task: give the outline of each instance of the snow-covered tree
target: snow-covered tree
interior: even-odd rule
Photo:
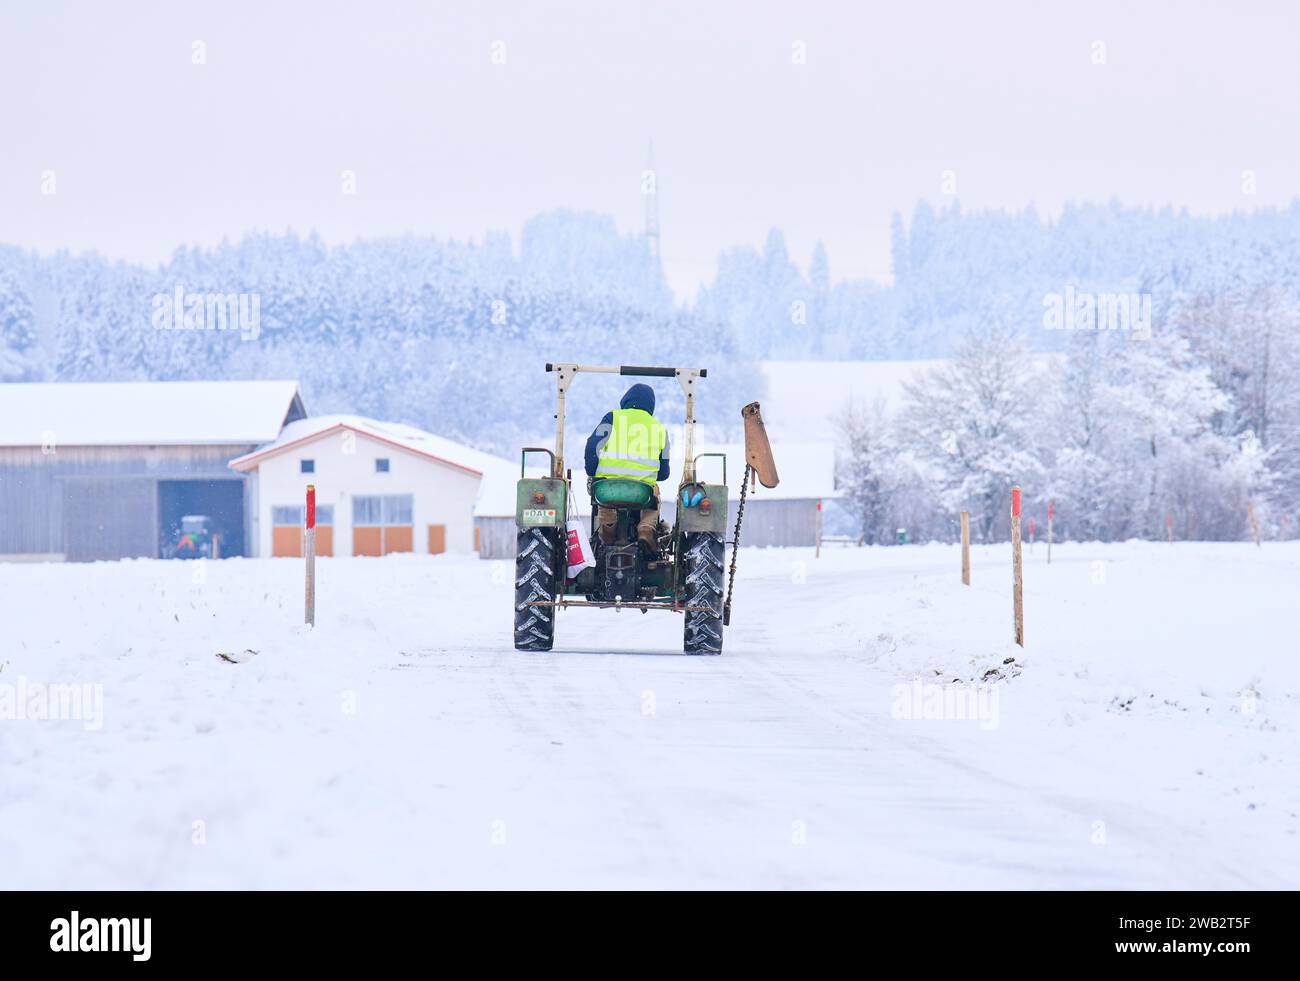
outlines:
[[[0,244],[0,378],[76,380],[297,377],[313,410],[358,411],[420,425],[505,453],[537,435],[552,412],[553,381],[540,370],[546,360],[631,362],[654,358],[711,369],[700,420],[723,437],[738,424],[735,407],[762,395],[758,360],[768,358],[957,358],[935,379],[923,380],[884,430],[893,477],[873,526],[907,526],[915,538],[951,536],[957,509],[973,510],[977,535],[1000,535],[1006,526],[1005,489],[1019,481],[1032,503],[1055,499],[1059,533],[1082,537],[1162,535],[1165,514],[1174,515],[1179,535],[1215,538],[1242,536],[1247,502],[1272,534],[1300,526],[1300,201],[1289,206],[1211,218],[1107,204],[1072,204],[1052,221],[1032,211],[971,211],[923,204],[890,225],[894,283],[830,278],[827,251],[818,242],[805,273],[795,266],[779,228],[759,247],[730,248],[692,303],[676,302],[641,235],[621,234],[610,218],[560,210],[529,221],[517,243],[501,232],[474,243],[410,235],[329,246],[313,235],[261,233],[211,248],[182,247],[154,270],[83,254],[39,256]],[[1152,341],[1129,340],[1128,332],[1042,330],[1044,298],[1067,290],[1148,294],[1152,312]],[[258,294],[262,332],[254,342],[229,332],[154,329],[149,320],[152,297],[186,291]],[[574,422],[607,410],[612,387],[590,379],[572,392]],[[1062,352],[1031,385],[1024,351]],[[667,418],[681,412],[681,393],[669,382],[656,386]]]
[[[891,421],[887,417],[883,401],[879,400],[869,406],[847,405],[835,422],[840,449],[837,460],[837,484],[843,491],[841,505],[851,517],[854,529],[861,541],[867,544],[885,544],[892,529],[891,508],[899,489],[896,485],[898,450]]]
[[[1009,490],[1014,484],[1029,485],[1041,474],[1042,465],[1031,449],[1030,426],[1036,418],[1034,368],[1021,342],[998,329],[968,339],[949,364],[929,371],[922,378],[905,386],[906,399],[901,426],[913,455],[934,474],[938,501],[950,515],[968,509],[977,539],[988,542],[1007,525]]]
[[[15,277],[0,269],[0,382],[32,380],[37,375],[36,350],[36,336],[30,299]]]

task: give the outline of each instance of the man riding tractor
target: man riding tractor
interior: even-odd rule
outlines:
[[[656,395],[650,386],[639,383],[631,386],[621,399],[619,409],[606,414],[587,440],[585,448],[585,470],[593,481],[612,479],[639,481],[651,487],[651,505],[639,511],[636,537],[642,550],[650,558],[658,555],[657,531],[660,517],[660,505],[657,482],[669,479],[668,430],[653,416]],[[600,506],[597,513],[597,531],[602,544],[609,547],[615,543],[618,513],[615,508]]]
[[[601,366],[553,362],[544,367],[556,375],[555,448],[523,447],[520,456],[520,478],[516,486],[516,548],[513,607],[515,649],[527,651],[552,651],[557,615],[561,609],[587,608],[683,613],[683,652],[694,655],[719,655],[730,609],[730,593],[748,480],[753,472],[766,487],[777,487],[777,475],[757,402],[743,407],[746,465],[736,509],[731,570],[725,565],[725,539],[729,517],[726,453],[694,451],[694,410],[698,383],[707,376],[707,369],[658,366]],[[655,397],[648,385],[635,384],[625,393],[618,410],[607,413],[587,443],[585,457],[593,509],[592,526],[584,528],[572,503],[572,476],[564,455],[567,391],[579,373],[675,379],[684,394],[681,475],[676,489],[673,526],[659,521],[658,481],[669,477],[667,429],[653,417]],[[709,457],[721,464],[722,483],[700,479],[699,463]],[[544,475],[527,475],[527,456],[540,453],[550,458]],[[587,541],[597,546],[593,557],[585,547]]]

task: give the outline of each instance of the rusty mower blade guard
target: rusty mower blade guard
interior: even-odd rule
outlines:
[[[761,415],[759,402],[752,402],[741,409],[744,427],[746,463],[756,472],[759,481],[767,488],[774,488],[780,483],[769,440]]]

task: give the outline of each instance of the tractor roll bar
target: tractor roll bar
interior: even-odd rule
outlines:
[[[607,373],[614,373],[626,376],[674,377],[682,370],[669,367],[629,366],[578,366],[577,370],[584,372]],[[544,369],[548,372],[555,370],[554,364],[548,362]],[[707,377],[707,369],[699,369],[699,377]]]
[[[708,457],[719,457],[722,461],[723,484],[727,485],[727,459],[725,453],[719,452],[709,452],[699,454],[695,457],[692,465],[694,470],[698,468],[698,460]]]
[[[572,363],[548,363],[544,364],[546,372],[557,372],[556,447],[552,460],[553,478],[562,479],[564,474],[564,435],[566,392],[577,373],[604,373],[631,376],[675,377],[684,392],[686,405],[684,429],[685,436],[684,481],[695,480],[694,437],[694,387],[696,379],[707,377],[707,369],[697,369],[642,366],[591,366]]]
[[[544,453],[548,455],[550,459],[550,468],[548,472],[554,477],[556,473],[556,458],[554,453],[550,449],[539,447],[524,447],[521,452],[521,480],[525,475],[526,458],[529,453]]]

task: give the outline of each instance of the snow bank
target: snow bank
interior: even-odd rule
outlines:
[[[953,547],[746,551],[741,557],[733,622],[723,658],[683,658],[676,616],[582,610],[561,613],[555,653],[525,656],[509,650],[510,565],[444,556],[318,560],[318,628],[302,629],[299,560],[0,566],[0,591],[9,599],[0,694],[52,682],[100,691],[101,717],[0,719],[0,862],[7,888],[596,886],[663,887],[1280,888],[1300,882],[1297,781],[1300,669],[1284,600],[1300,583],[1300,545],[1058,545],[1049,568],[1041,545],[1026,557],[1026,649],[1012,645],[1007,546],[975,549],[972,587],[962,588]],[[631,639],[611,647],[610,627]]]

